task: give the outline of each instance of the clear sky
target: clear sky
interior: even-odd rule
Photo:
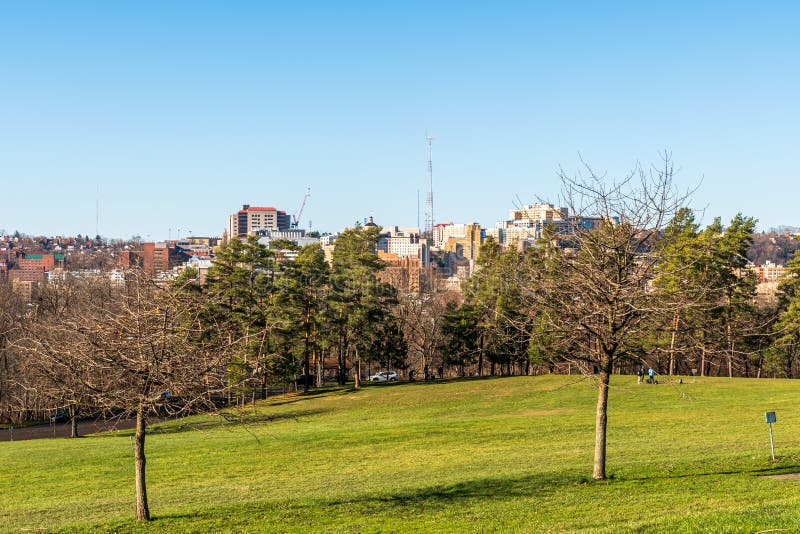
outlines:
[[[679,169],[678,182],[688,187],[701,183],[692,205],[706,208],[705,222],[718,215],[727,220],[739,211],[759,219],[761,228],[800,224],[800,10],[796,2],[467,2],[463,1],[341,2],[156,1],[0,2],[0,229],[37,234],[94,234],[99,189],[99,232],[105,237],[159,239],[222,233],[228,215],[245,203],[295,211],[308,185],[312,191],[301,226],[332,232],[373,213],[378,224],[416,225],[418,190],[423,224],[426,181],[426,130],[433,132],[436,221],[479,222],[489,227],[504,217],[518,195],[525,202],[557,198],[559,166],[572,173],[580,167],[579,154],[601,172],[620,176],[636,164],[657,161],[660,150],[670,150]]]

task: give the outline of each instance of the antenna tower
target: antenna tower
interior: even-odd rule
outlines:
[[[429,189],[427,194],[425,222],[425,233],[431,237],[433,236],[434,220],[433,186],[432,148],[432,144],[434,137],[426,134],[427,146],[427,170],[429,185]]]
[[[100,204],[100,200],[99,196],[100,196],[99,184],[97,185],[96,206],[95,228],[95,232],[96,236],[99,236],[99,216]]]

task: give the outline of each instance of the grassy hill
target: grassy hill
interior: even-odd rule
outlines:
[[[608,454],[609,481],[591,482],[595,390],[580,376],[543,376],[427,383],[371,385],[360,391],[329,389],[311,395],[275,398],[250,411],[248,425],[230,424],[212,416],[162,424],[148,439],[148,488],[154,521],[143,526],[133,522],[133,467],[130,431],[76,440],[61,439],[0,443],[0,531],[37,530],[343,532],[503,532],[594,531],[733,532],[784,529],[800,532],[800,480],[766,478],[760,475],[800,472],[800,381],[690,378],[685,384],[636,385],[636,377],[614,377],[610,400]],[[775,431],[777,462],[771,461],[765,410],[777,411]]]

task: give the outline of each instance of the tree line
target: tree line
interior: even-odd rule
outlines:
[[[273,242],[267,248],[256,239],[234,240],[221,247],[203,285],[191,269],[166,286],[132,272],[121,287],[100,279],[68,278],[42,286],[33,302],[22,301],[8,284],[0,284],[0,415],[6,421],[34,420],[62,409],[76,422],[80,413],[136,417],[137,517],[147,518],[144,446],[148,416],[176,415],[254,401],[291,382],[306,390],[329,379],[358,386],[372,369],[393,369],[422,379],[442,374],[472,376],[576,372],[591,378],[598,390],[594,478],[605,478],[605,445],[609,377],[649,365],[662,375],[795,377],[800,334],[800,257],[792,257],[775,306],[758,304],[755,279],[747,267],[747,252],[753,240],[756,221],[739,213],[726,226],[717,218],[703,228],[688,205],[689,195],[675,190],[671,160],[666,156],[658,168],[638,169],[614,182],[597,175],[588,167],[578,176],[561,175],[563,199],[573,217],[563,226],[548,225],[534,247],[504,250],[490,237],[483,242],[474,274],[463,284],[461,296],[445,290],[429,270],[420,293],[400,292],[379,279],[384,266],[377,254],[379,227],[357,225],[339,235],[330,263],[318,244],[299,248],[289,242]]]

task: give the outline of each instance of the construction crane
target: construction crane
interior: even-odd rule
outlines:
[[[306,192],[303,198],[299,208],[296,213],[292,217],[291,228],[295,229],[299,227],[299,225],[303,212],[305,206],[310,195],[310,187],[308,187]]]

